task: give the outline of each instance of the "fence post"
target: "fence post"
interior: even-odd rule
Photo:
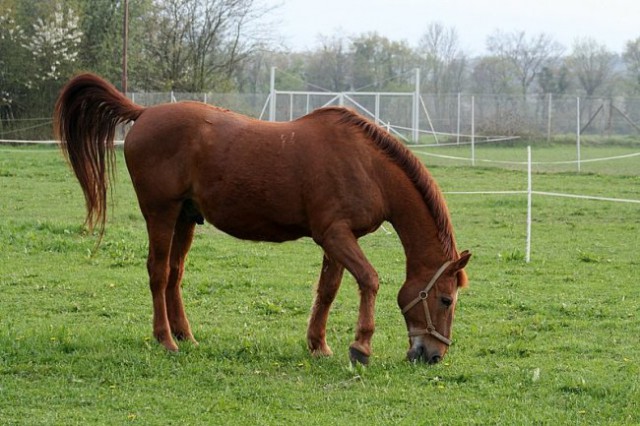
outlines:
[[[551,140],[551,136],[552,108],[552,93],[548,93],[548,110],[547,131],[547,142],[549,143]]]
[[[461,112],[461,94],[462,93],[458,92],[457,97],[457,120],[456,135],[456,139],[458,146],[460,143],[460,134],[461,116],[460,118]]]
[[[413,99],[413,107],[412,122],[413,133],[412,138],[415,143],[419,143],[419,117],[420,95],[420,69],[416,67],[415,72],[415,91]]]
[[[526,245],[525,258],[526,264],[530,262],[531,243],[531,239],[532,203],[532,165],[531,150],[531,146],[528,146],[527,149],[527,174],[528,178],[527,191],[527,213],[526,236]]]
[[[275,73],[276,67],[271,67],[270,80],[270,94],[269,117],[269,121],[274,122],[276,119],[276,102],[275,79]]]
[[[475,96],[472,95],[471,98],[471,150],[472,162],[472,166],[475,166]]]
[[[581,134],[581,130],[580,126],[581,120],[580,115],[581,117],[580,108],[580,97],[576,97],[576,110],[577,108],[576,115],[577,119],[576,128],[576,134],[577,156],[577,163],[578,173],[582,172],[581,171],[581,154],[580,149],[581,141],[580,143]]]

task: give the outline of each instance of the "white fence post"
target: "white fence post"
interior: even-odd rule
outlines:
[[[276,67],[271,67],[270,80],[270,94],[269,117],[269,121],[274,122],[276,119],[276,102],[275,79],[275,73]]]
[[[412,138],[415,143],[419,143],[419,118],[420,96],[420,69],[416,67],[415,72],[415,91],[413,101],[413,124],[412,122],[413,133]]]
[[[475,166],[475,96],[471,96],[471,148],[472,166]]]
[[[456,135],[456,139],[458,146],[460,143],[460,138],[461,112],[461,94],[462,93],[458,92],[457,97],[457,122]]]
[[[548,93],[548,107],[547,128],[547,140],[548,144],[551,140],[552,122],[552,93]]]
[[[580,115],[581,117],[580,108],[580,97],[576,97],[576,110],[577,108],[576,115],[577,119],[576,128],[576,132],[577,138],[576,136],[577,152],[577,164],[578,172],[582,171],[581,170],[581,160],[580,145],[581,131],[580,124],[581,120]]]
[[[527,213],[526,236],[526,244],[525,259],[526,263],[530,263],[531,241],[532,202],[532,165],[531,146],[528,146],[527,149],[527,173],[528,177],[527,192]]]

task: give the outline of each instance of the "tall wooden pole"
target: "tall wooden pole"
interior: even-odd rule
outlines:
[[[127,77],[128,59],[128,0],[124,0],[123,5],[124,9],[123,28],[123,46],[122,69],[122,91],[126,96],[127,90],[127,83],[128,75]]]

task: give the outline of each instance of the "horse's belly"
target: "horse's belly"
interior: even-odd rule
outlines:
[[[295,225],[290,225],[271,222],[256,218],[241,220],[237,218],[221,218],[213,219],[212,224],[218,229],[234,237],[245,240],[276,242],[281,242],[295,240],[305,236],[309,236],[309,232],[302,227]]]

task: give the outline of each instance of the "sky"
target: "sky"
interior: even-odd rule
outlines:
[[[524,31],[527,37],[546,33],[560,43],[569,51],[576,39],[590,37],[614,52],[623,53],[627,41],[640,37],[640,0],[484,0],[480,1],[446,0],[263,0],[265,5],[278,6],[270,13],[275,31],[286,47],[300,52],[319,46],[319,35],[327,36],[340,35],[349,36],[376,31],[381,35],[395,41],[404,40],[415,48],[430,23],[437,22],[456,29],[462,50],[470,55],[481,55],[486,53],[486,38],[497,30],[505,32]]]

